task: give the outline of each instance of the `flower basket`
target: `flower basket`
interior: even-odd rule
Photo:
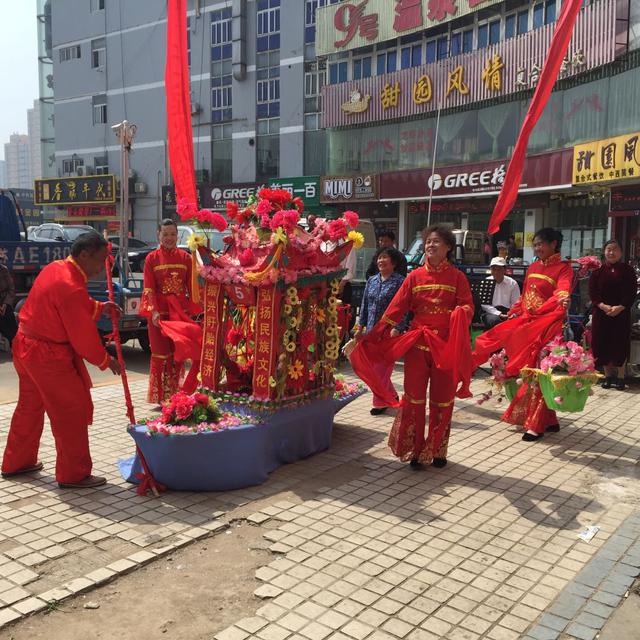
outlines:
[[[517,378],[509,378],[504,381],[504,392],[505,396],[509,402],[511,402],[519,390],[520,386],[517,381]]]
[[[590,389],[600,376],[596,373],[587,373],[573,376],[567,375],[560,375],[538,371],[538,382],[547,407],[552,410],[567,412],[579,412],[583,410],[590,393]]]

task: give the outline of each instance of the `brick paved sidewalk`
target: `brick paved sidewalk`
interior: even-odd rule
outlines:
[[[513,429],[498,422],[499,408],[467,401],[457,403],[448,467],[414,473],[393,458],[384,444],[392,418],[369,416],[370,395],[351,404],[337,416],[332,447],[326,452],[274,472],[263,486],[219,494],[167,493],[160,500],[139,498],[119,476],[114,462],[133,453],[133,442],[126,433],[119,386],[94,389],[96,423],[90,432],[96,473],[108,476],[107,487],[90,491],[61,491],[53,480],[53,443],[47,429],[41,454],[46,470],[34,478],[0,482],[0,625],[45,607],[47,602],[84,590],[223,527],[223,513],[256,501],[254,523],[274,519],[282,524],[266,534],[277,557],[257,573],[256,589],[274,598],[250,617],[217,635],[220,640],[251,638],[451,638],[593,638],[639,570],[636,464],[640,450],[640,420],[636,409],[637,393],[596,391],[585,412],[562,420],[562,431],[533,444],[523,443]],[[600,531],[589,544],[578,539],[576,534],[588,524],[600,525]],[[134,402],[143,416],[144,381],[133,384]],[[14,405],[0,405],[1,424],[7,425]],[[291,491],[296,499],[278,503],[278,494]]]

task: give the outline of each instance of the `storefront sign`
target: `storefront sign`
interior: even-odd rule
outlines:
[[[488,163],[479,163],[438,168],[433,175],[429,169],[423,169],[389,172],[380,175],[380,200],[415,199],[427,199],[432,190],[434,200],[440,200],[455,196],[459,197],[485,193],[495,195],[500,191],[508,164],[507,160]],[[571,184],[571,167],[572,149],[544,154],[527,158],[524,169],[521,188],[530,190],[543,187],[556,186],[566,186]]]
[[[256,195],[259,190],[265,186],[263,183],[239,183],[235,184],[220,185],[208,184],[202,185],[202,206],[206,209],[226,212],[226,205],[230,202],[236,202],[242,209],[246,206],[248,199],[252,196]]]
[[[177,205],[175,191],[174,187],[171,185],[162,186],[162,214],[163,218],[177,216]],[[196,193],[198,201],[198,207],[202,209],[202,193],[204,185],[198,184],[196,187]]]
[[[24,222],[27,227],[40,225],[43,221],[43,214],[42,209],[34,204],[34,191],[31,189],[7,189],[13,194],[20,209]],[[9,194],[9,199],[13,200],[10,195]]]
[[[640,133],[633,133],[575,146],[573,154],[573,183],[577,185],[601,183],[605,182],[640,178]]]
[[[294,197],[300,197],[304,201],[306,210],[320,206],[320,178],[317,176],[308,176],[306,177],[278,178],[270,183],[270,188],[275,188],[287,190]]]
[[[324,108],[322,126],[328,128],[413,116],[433,112],[440,106],[446,108],[469,105],[476,102],[535,88],[553,35],[554,25],[545,26],[486,48],[416,67],[355,81],[325,86],[322,91]],[[613,61],[616,55],[616,0],[602,0],[584,8],[578,18],[573,38],[561,67],[559,77],[567,78]],[[348,3],[327,8],[334,12]],[[380,0],[388,4],[392,0]]]
[[[490,213],[493,209],[497,196],[483,198],[433,200],[431,207],[431,213],[437,213],[443,212],[452,213]],[[518,197],[513,209],[518,210],[544,208],[549,206],[549,195],[545,194],[532,194]],[[407,204],[407,209],[408,213],[417,215],[427,213],[429,209],[428,200],[422,200],[420,201],[412,201]]]
[[[636,186],[630,187],[623,187],[611,189],[610,202],[610,211],[640,211],[640,186]]]
[[[108,205],[104,206],[90,206],[68,207],[68,219],[76,218],[85,220],[99,218],[104,219],[108,218],[110,219],[117,218],[118,214],[115,205]]]
[[[100,203],[101,204],[116,203],[115,175],[99,175],[95,176],[38,179],[34,181],[35,193],[34,203],[38,205],[76,205]]]
[[[393,39],[399,36],[422,31],[448,22],[497,3],[502,0],[349,0],[351,1],[316,9],[316,47],[317,55],[326,55]]]
[[[378,176],[370,174],[362,176],[326,176],[321,178],[321,183],[320,202],[329,204],[342,202],[346,203],[362,201],[374,201],[378,200]]]

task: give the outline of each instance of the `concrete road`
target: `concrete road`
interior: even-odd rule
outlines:
[[[127,368],[128,379],[132,381],[146,378],[149,370],[149,354],[141,349],[137,341],[131,341],[123,346],[123,353]],[[0,404],[17,401],[18,395],[18,378],[12,363],[10,352],[0,352]],[[87,366],[95,387],[113,384],[120,384],[120,378],[112,374],[110,370],[102,371],[91,365]],[[109,347],[110,354],[115,355],[114,347]]]

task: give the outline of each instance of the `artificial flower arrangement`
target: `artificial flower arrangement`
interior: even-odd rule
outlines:
[[[342,400],[349,397],[359,395],[365,392],[366,388],[364,384],[360,382],[349,382],[345,381],[344,376],[340,374],[335,376],[335,385],[334,400]]]
[[[593,394],[591,387],[601,376],[596,372],[593,355],[587,348],[574,341],[564,341],[562,336],[558,336],[544,347],[540,354],[539,369],[524,369],[523,374],[536,378],[548,408],[561,411],[576,412],[583,410],[588,397]]]
[[[482,404],[495,395],[497,402],[501,402],[504,396],[510,402],[516,394],[523,381],[520,378],[508,377],[506,372],[507,364],[507,357],[506,352],[503,348],[502,350],[492,354],[489,360],[489,364],[491,368],[492,374],[489,381],[490,389],[482,394],[476,404]]]
[[[163,436],[194,434],[208,432],[221,431],[244,424],[256,424],[256,418],[247,414],[221,410],[213,397],[203,389],[195,393],[189,394],[180,391],[171,396],[169,400],[163,403],[161,415],[146,422],[148,436],[158,435]]]

